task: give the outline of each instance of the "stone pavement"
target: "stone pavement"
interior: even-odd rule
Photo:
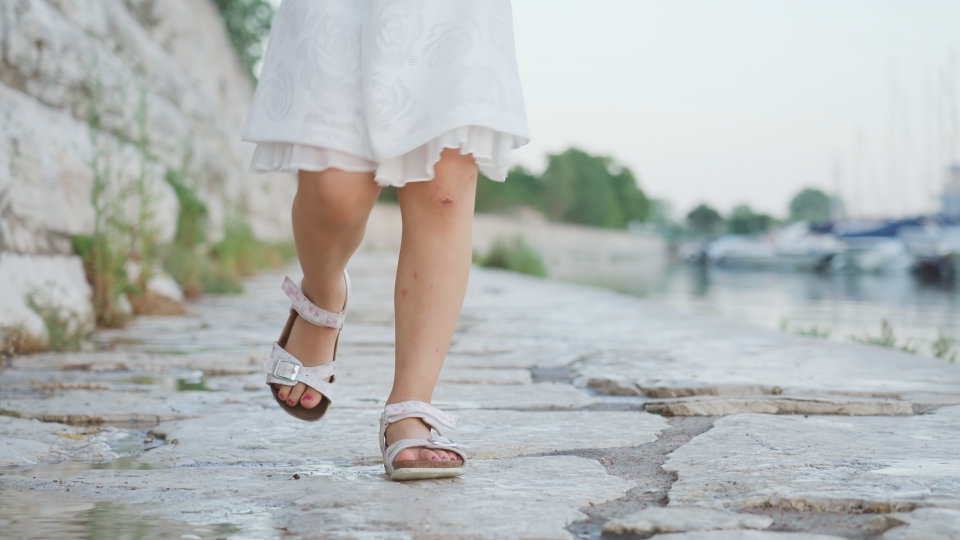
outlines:
[[[669,312],[655,304],[602,290],[474,268],[464,311],[433,403],[462,417],[453,438],[468,445],[473,456],[468,474],[457,479],[400,484],[385,480],[377,449],[377,419],[392,378],[392,289],[395,255],[363,252],[350,265],[356,288],[341,345],[340,395],[320,424],[299,423],[278,410],[263,384],[258,364],[285,320],[288,305],[275,274],[249,279],[244,295],[203,298],[184,317],[140,318],[124,330],[98,332],[96,351],[16,357],[0,377],[0,489],[0,531],[17,538],[535,538],[784,539],[960,539],[960,366],[889,350],[794,337],[725,321]]]

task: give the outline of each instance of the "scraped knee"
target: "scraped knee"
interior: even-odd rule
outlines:
[[[445,195],[440,198],[440,205],[444,207],[450,207],[454,205],[455,201],[454,197],[450,195]]]

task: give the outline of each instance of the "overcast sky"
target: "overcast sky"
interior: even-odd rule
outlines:
[[[766,212],[783,214],[791,196],[806,185],[832,189],[837,178],[850,210],[858,214],[901,214],[935,208],[934,192],[943,179],[942,167],[957,153],[956,103],[958,67],[951,68],[951,51],[960,51],[960,0],[513,0],[518,55],[534,142],[516,154],[517,161],[541,169],[545,154],[573,145],[611,156],[634,170],[648,194],[669,200],[683,213],[701,200],[727,211],[741,201]]]

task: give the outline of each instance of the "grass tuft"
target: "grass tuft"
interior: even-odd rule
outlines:
[[[519,235],[511,239],[497,238],[486,257],[479,257],[479,264],[484,267],[504,269],[520,273],[542,277],[547,277],[547,271],[541,255]]]
[[[802,327],[797,327],[791,328],[787,319],[785,318],[781,320],[780,327],[781,331],[797,335],[820,339],[829,339],[832,333],[830,329],[826,328],[821,328],[815,325],[806,328]]]
[[[957,352],[953,350],[954,340],[944,334],[942,330],[938,334],[938,339],[931,344],[931,351],[935,357],[955,364],[957,360]]]
[[[0,416],[4,416],[16,418],[22,418],[22,413],[18,411],[14,410],[8,410],[0,407]]]
[[[175,171],[168,171],[167,180],[174,188],[180,203],[180,210],[174,242],[162,250],[163,266],[179,284],[187,298],[195,298],[202,293],[225,294],[242,292],[241,278],[251,275],[260,270],[282,266],[297,256],[293,243],[273,244],[257,239],[248,223],[241,217],[235,216],[227,220],[223,239],[211,246],[207,245],[208,210],[196,190],[187,184],[183,174]]]
[[[40,337],[29,332],[23,322],[15,325],[0,327],[0,359],[4,360],[15,356],[45,352],[48,348],[47,343]]]
[[[57,352],[76,351],[80,349],[81,342],[86,335],[86,324],[78,314],[64,309],[47,300],[42,299],[38,294],[34,293],[27,296],[27,305],[40,316],[44,323],[47,332],[46,349]]]
[[[909,339],[902,343],[899,342],[895,336],[892,326],[886,318],[881,321],[881,331],[879,336],[873,336],[866,334],[863,336],[851,336],[851,339],[856,342],[894,349],[900,350],[912,354],[919,354],[919,347],[911,344]]]

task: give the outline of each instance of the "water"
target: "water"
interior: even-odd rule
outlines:
[[[143,513],[143,509],[116,503],[70,497],[68,493],[0,491],[0,537],[25,540],[40,539],[129,540],[225,539],[238,529],[229,524],[198,525],[177,521],[167,520]]]
[[[735,319],[767,328],[795,333],[815,331],[837,341],[851,341],[853,337],[880,336],[882,320],[888,320],[898,343],[918,347],[921,354],[931,354],[931,345],[942,334],[955,341],[953,352],[960,350],[960,288],[948,285],[922,283],[909,274],[881,275],[827,275],[762,271],[743,271],[695,267],[679,264],[638,266],[631,273],[606,271],[603,275],[579,275],[573,280],[600,285],[659,302],[678,310]]]

